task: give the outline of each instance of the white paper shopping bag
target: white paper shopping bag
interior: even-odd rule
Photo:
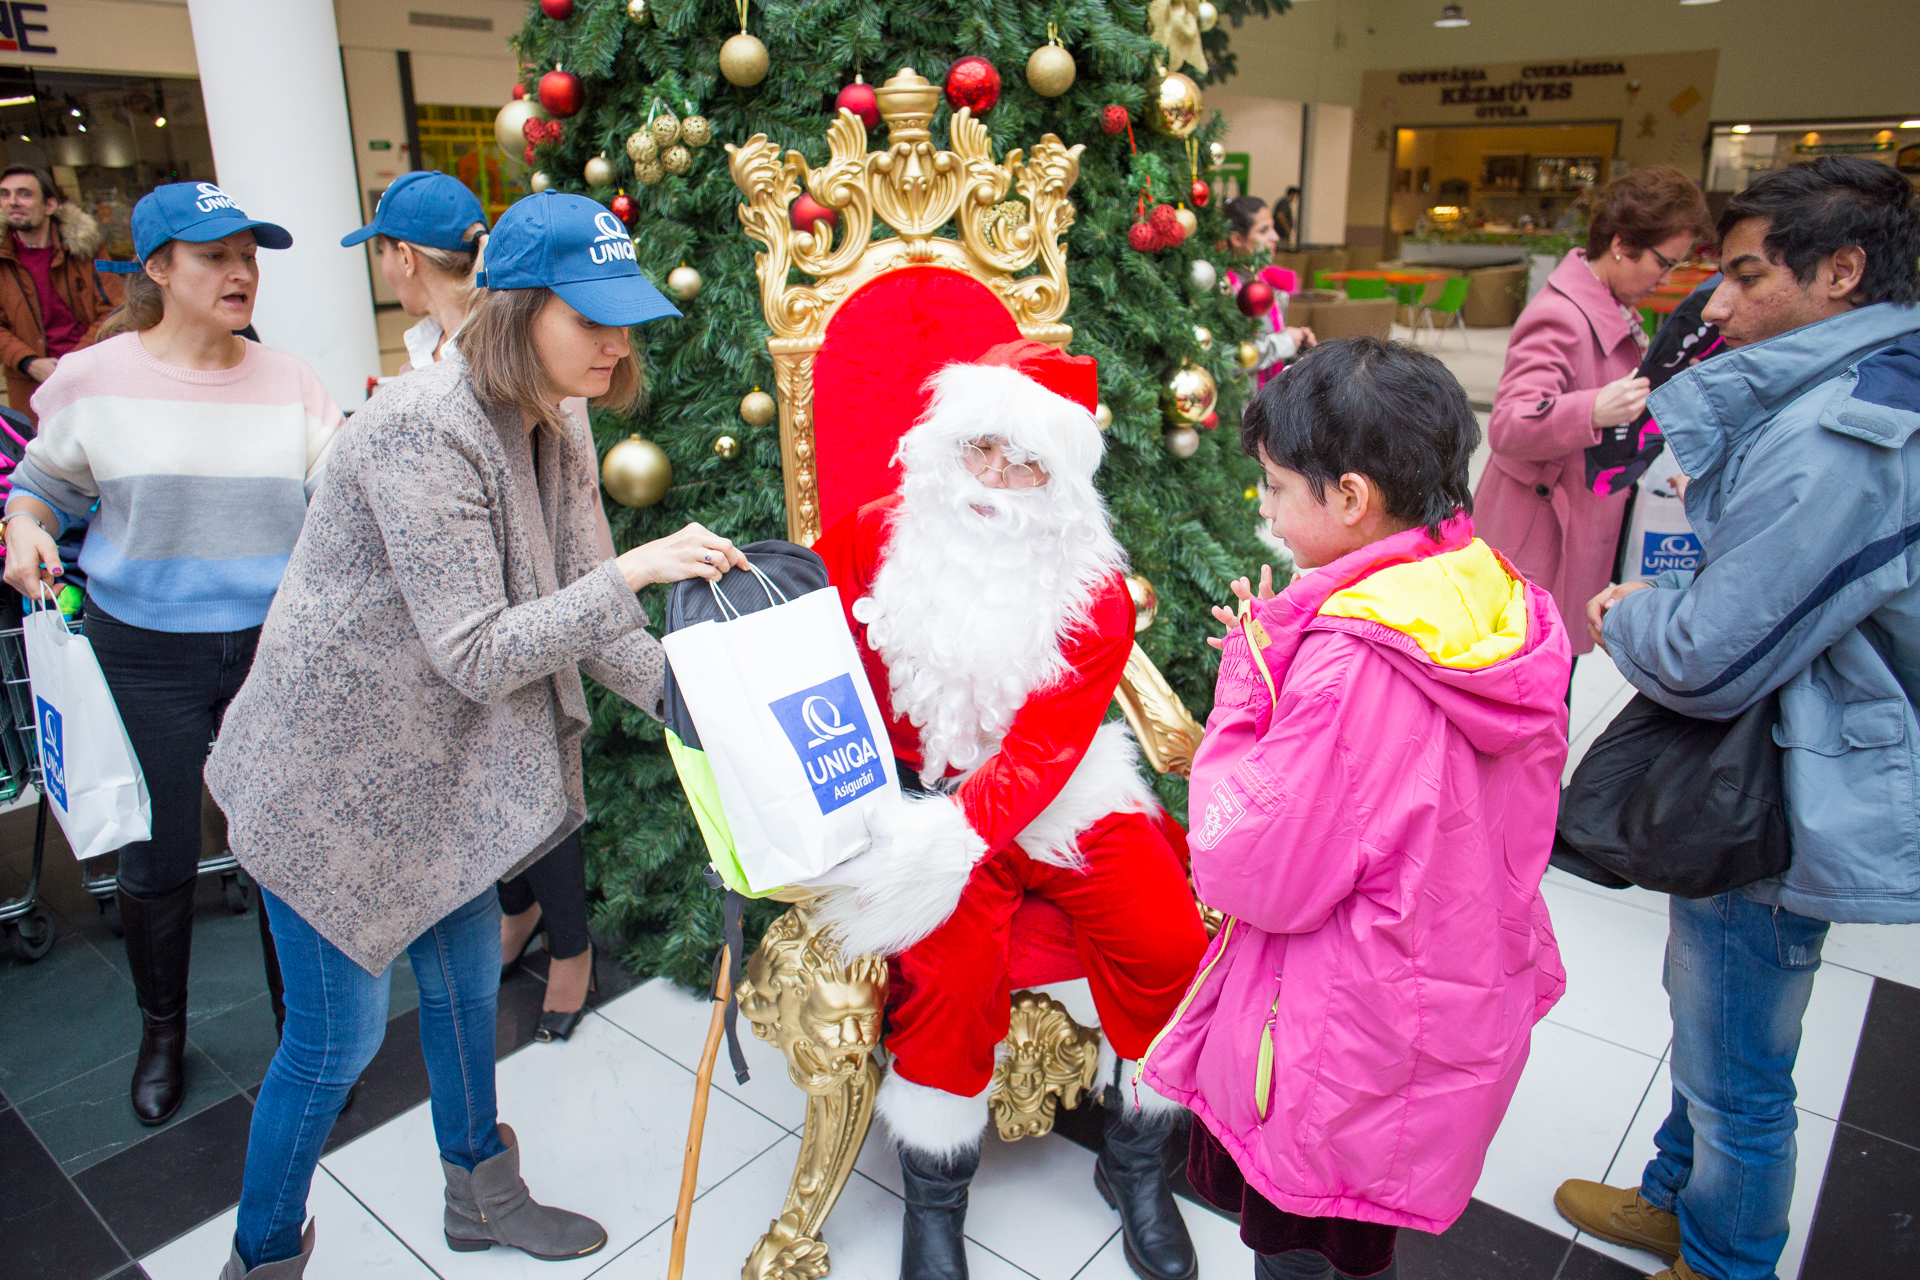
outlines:
[[[900,804],[894,761],[878,707],[847,627],[837,591],[829,586],[755,612],[687,626],[665,636],[666,651],[720,793],[740,869],[755,894],[813,878],[854,854],[867,840],[867,816],[874,806]],[[778,590],[762,578],[763,589],[776,596]]]
[[[70,847],[79,859],[93,858],[150,837],[151,806],[143,774],[89,640],[71,633],[59,609],[42,608],[25,615],[23,630],[45,790]]]
[[[1702,546],[1688,519],[1676,480],[1681,471],[1670,450],[1662,449],[1636,483],[1637,490],[1628,535],[1622,580],[1628,582],[1650,579],[1669,570],[1698,570]]]

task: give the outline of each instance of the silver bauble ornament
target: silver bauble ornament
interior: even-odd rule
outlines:
[[[1176,218],[1183,231],[1183,239],[1190,239],[1196,234],[1198,227],[1197,215],[1183,206],[1175,210]]]
[[[636,166],[658,158],[660,148],[649,130],[642,128],[629,135],[625,147],[628,157]]]
[[[1105,432],[1110,431],[1113,419],[1112,412],[1108,405],[1103,402],[1098,402],[1093,413],[1094,422],[1100,431]]]
[[[691,148],[698,148],[706,145],[712,140],[712,127],[707,118],[696,114],[683,118],[680,123],[682,143]]]
[[[1190,458],[1199,448],[1199,436],[1197,431],[1188,425],[1169,429],[1164,433],[1163,440],[1168,451],[1178,458]]]
[[[1208,151],[1211,164],[1217,167],[1225,162],[1227,152],[1223,143],[1218,141],[1210,142]]]
[[[659,146],[664,149],[673,145],[679,141],[680,133],[680,122],[669,112],[664,112],[653,117],[648,123],[647,128]]]
[[[1189,281],[1193,288],[1201,292],[1209,291],[1216,286],[1218,279],[1216,268],[1205,259],[1196,259],[1191,265],[1189,271]]]
[[[655,443],[634,435],[610,448],[602,464],[602,482],[609,495],[622,505],[632,508],[650,507],[661,501],[672,486],[672,465],[665,452]]]
[[[719,52],[719,63],[722,74],[730,83],[740,87],[751,87],[761,82],[767,74],[770,63],[768,49],[757,37],[743,31],[725,41]]]
[[[1069,51],[1057,44],[1049,43],[1034,50],[1026,66],[1026,79],[1035,92],[1044,97],[1057,97],[1065,93],[1074,84],[1077,74],[1077,67]]]
[[[547,175],[542,171],[535,171],[529,178],[529,189],[535,194],[547,191],[551,184]]]
[[[495,139],[502,152],[512,157],[521,157],[528,143],[523,129],[528,120],[546,120],[551,117],[532,96],[508,102],[497,114],[495,121]]]
[[[703,286],[703,279],[697,270],[683,263],[668,274],[667,285],[669,290],[679,301],[690,302],[698,296]]]
[[[1204,326],[1194,325],[1193,330],[1194,338],[1199,347],[1204,351],[1210,349],[1214,338],[1211,331]]]
[[[749,425],[757,427],[764,426],[771,422],[777,414],[777,406],[771,396],[756,387],[753,391],[742,399],[739,410],[741,418]]]
[[[629,22],[636,26],[645,25],[650,15],[649,5],[646,0],[628,0],[625,9]]]
[[[678,175],[685,174],[690,170],[692,161],[691,153],[684,145],[676,144],[667,148],[661,157],[660,163],[667,173]]]
[[[1216,6],[1207,0],[1201,0],[1198,6],[1196,14],[1196,24],[1199,31],[1204,33],[1213,30],[1217,24],[1219,15]]]
[[[612,186],[616,180],[616,174],[613,166],[604,155],[596,155],[587,161],[583,170],[584,181],[588,187],[601,187]]]

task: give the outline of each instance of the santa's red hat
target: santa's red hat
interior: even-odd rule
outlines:
[[[1031,339],[1021,339],[993,346],[973,363],[983,366],[999,366],[1011,368],[1055,394],[1079,404],[1092,414],[1098,404],[1097,363],[1089,356],[1070,356],[1053,346]]]
[[[996,345],[974,361],[948,364],[929,379],[930,401],[925,415],[901,440],[898,457],[909,471],[957,457],[962,442],[987,436],[1003,440],[1016,455],[1041,462],[1051,474],[1071,476],[1091,493],[1091,482],[1104,450],[1104,440],[1092,417],[1098,401],[1097,366],[1092,358],[1070,356],[1047,344],[1025,339]]]

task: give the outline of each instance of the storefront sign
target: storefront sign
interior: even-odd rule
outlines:
[[[392,149],[393,145],[390,140],[382,139],[374,139],[368,141],[368,149],[371,151],[388,151]]]
[[[1397,81],[1401,85],[1442,84],[1437,104],[1444,107],[1473,105],[1475,118],[1488,119],[1526,118],[1530,116],[1528,104],[1567,101],[1573,97],[1576,78],[1626,76],[1626,66],[1617,60],[1523,65],[1517,77],[1503,83],[1487,83],[1490,69],[1486,67],[1398,72]]]
[[[48,6],[40,3],[24,3],[14,0],[8,3],[0,3],[0,51],[45,54],[57,54],[57,46],[35,42],[34,37],[48,31],[47,25],[31,20],[48,12]]]
[[[1797,144],[1792,148],[1795,155],[1839,155],[1883,153],[1894,151],[1893,142],[1870,142],[1816,144]]]

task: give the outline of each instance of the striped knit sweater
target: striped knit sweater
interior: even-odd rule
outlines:
[[[226,632],[256,627],[265,620],[343,418],[315,373],[295,356],[247,341],[242,362],[229,370],[197,371],[166,365],[149,354],[138,335],[129,333],[67,355],[32,398],[40,429],[13,475],[14,491],[39,497],[61,515],[62,530],[89,524],[80,560],[90,595],[106,613],[133,626],[168,632]]]

